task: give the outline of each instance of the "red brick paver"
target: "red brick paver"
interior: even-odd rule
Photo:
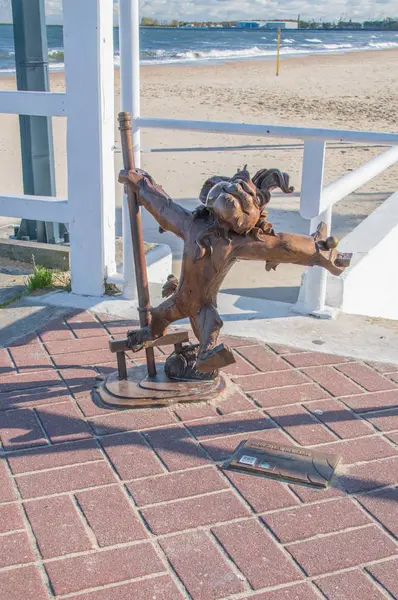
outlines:
[[[313,352],[301,352],[303,353],[294,354],[290,356],[285,356],[285,359],[295,367],[308,367],[328,365],[334,365],[347,362],[351,360],[346,358],[333,355],[319,353]]]
[[[340,365],[336,368],[343,373],[370,392],[373,392],[397,388],[397,385],[387,378],[377,373],[370,367],[361,363],[352,363],[344,365]]]
[[[94,587],[123,581],[165,571],[163,564],[152,545],[148,543],[144,543],[136,545],[100,551],[63,559],[46,563],[46,569],[55,592],[58,595],[70,593]]]
[[[0,375],[8,374],[14,372],[15,372],[15,368],[12,363],[10,357],[10,356],[6,349],[0,349]]]
[[[149,442],[156,453],[169,471],[176,471],[208,464],[208,461],[202,448],[194,441],[185,427],[170,427],[162,429],[158,429],[146,432],[145,437]]]
[[[325,366],[321,367],[313,367],[304,369],[303,372],[320,385],[333,396],[337,397],[345,395],[361,394],[364,390],[334,368],[329,366]]]
[[[388,530],[398,538],[398,488],[388,488],[369,494],[362,495],[358,497],[360,504]]]
[[[3,600],[33,600],[49,600],[50,596],[44,583],[43,578],[38,567],[32,566],[24,566],[18,568],[0,572],[0,599]]]
[[[289,365],[283,360],[275,355],[263,346],[250,346],[248,347],[240,347],[238,350],[239,354],[245,358],[259,370],[265,372],[283,370],[289,369]]]
[[[15,485],[9,473],[4,460],[0,459],[0,502],[7,502],[12,501],[18,499],[15,491]]]
[[[145,443],[141,435],[136,432],[126,432],[101,439],[101,444],[105,451],[113,467],[120,478],[125,480],[132,479],[163,473],[164,469],[160,461]]]
[[[181,531],[188,529],[194,529],[198,527],[224,521],[229,521],[241,517],[249,515],[249,510],[231,491],[220,493],[207,495],[169,503],[142,509],[142,513],[152,532],[156,534],[163,534]]]
[[[398,394],[397,365],[381,365],[240,338],[220,338],[233,348],[238,362],[228,370],[236,385],[233,392],[214,403],[131,410],[113,410],[95,403],[90,393],[97,376],[115,369],[114,355],[108,353],[109,334],[123,336],[132,323],[76,311],[67,318],[48,323],[44,329],[0,353],[0,600],[48,600],[63,597],[73,600],[314,600],[358,600],[398,597],[397,574]],[[224,470],[221,465],[241,441],[251,436],[281,444],[291,444],[341,455],[342,461],[328,489],[320,490]],[[132,359],[143,361],[143,351]]]
[[[35,554],[32,545],[26,532],[16,532],[14,533],[9,533],[1,537],[0,550],[0,569],[14,565],[33,562],[35,559]]]
[[[334,575],[328,576],[317,579],[315,579],[315,583],[328,599],[333,600],[364,600],[368,598],[374,600],[381,600],[387,597],[372,581],[370,577],[363,571],[356,569]]]
[[[263,516],[264,522],[270,527],[277,537],[283,543],[287,543],[312,537],[318,534],[325,534],[343,530],[349,527],[364,525],[371,522],[369,518],[351,499],[345,498],[300,507],[278,513]]]
[[[252,392],[250,395],[264,408],[270,408],[278,406],[294,404],[302,402],[308,402],[314,400],[320,400],[330,397],[328,393],[320,387],[311,383],[307,383],[300,385],[273,389],[262,391]]]
[[[287,549],[308,575],[317,575],[346,568],[392,556],[396,553],[397,547],[393,540],[386,534],[373,524],[365,527],[337,533],[326,536],[288,545]]]
[[[258,513],[296,505],[298,502],[295,496],[290,492],[288,487],[279,482],[258,477],[252,477],[248,478],[245,474],[230,471],[226,471],[228,478],[245,500],[249,503],[253,510]]]
[[[122,584],[108,588],[84,594],[69,596],[68,600],[183,600],[185,597],[177,587],[175,583],[169,575],[161,575],[144,580],[140,580],[126,584]]]
[[[1,417],[0,426],[0,439],[3,445],[6,450],[13,450],[21,448],[36,447],[42,445],[46,445],[47,441],[39,424],[35,413],[28,409],[22,409],[17,411],[15,410],[5,412]]]
[[[342,401],[351,409],[355,412],[360,413],[372,412],[383,409],[398,408],[398,388],[397,390],[385,391],[341,398]]]
[[[134,512],[131,504],[121,488],[116,486],[101,488],[76,493],[76,497],[82,511],[100,546],[110,546],[145,539],[147,535],[145,528]]]
[[[53,444],[57,443],[82,439],[91,437],[91,432],[88,426],[82,417],[80,412],[72,402],[67,402],[58,404],[51,406],[45,406],[37,409],[37,413],[46,433]]]
[[[287,432],[288,432],[295,441],[302,445],[315,445],[330,442],[336,439],[335,435],[331,432],[302,406],[298,405],[291,407],[282,407],[267,409],[267,413]]]
[[[310,404],[305,404],[305,408],[337,435],[342,438],[347,439],[374,434],[374,429],[348,409],[340,402],[334,399],[320,402],[314,402]]]
[[[84,440],[76,442],[36,449],[33,451],[26,451],[14,453],[7,458],[14,474],[26,473],[32,471],[38,471],[75,464],[97,461],[102,459],[102,455],[97,446],[94,440]]]
[[[138,506],[161,503],[181,498],[200,495],[206,493],[228,489],[228,485],[224,478],[212,467],[206,467],[202,469],[195,469],[138,480],[127,485],[128,488]]]
[[[240,569],[254,589],[269,587],[299,580],[304,576],[289,558],[288,554],[283,551],[270,537],[267,531],[256,520],[250,520],[218,527],[213,529],[214,534]]]
[[[234,571],[233,567],[206,533],[199,531],[175,536],[168,537],[161,541],[161,545],[166,555],[192,597],[204,600],[213,600],[224,598],[243,591],[245,587],[243,582]]]
[[[91,549],[92,544],[86,532],[85,528],[74,503],[69,496],[58,496],[25,503],[25,509],[37,541],[40,552],[44,558],[52,558],[64,555]]]
[[[39,472],[32,474],[20,475],[16,477],[16,481],[23,498],[33,498],[50,495],[98,486],[115,482],[115,477],[110,467],[104,460],[100,462],[83,464],[70,466],[60,469]]]
[[[295,585],[285,587],[271,591],[260,593],[249,597],[253,600],[319,600],[319,596],[309,584],[302,583]]]
[[[302,383],[306,383],[308,381],[302,374],[297,371],[291,370],[284,371],[278,371],[270,373],[255,374],[255,375],[240,377],[234,377],[233,380],[245,391],[252,391],[269,389],[295,385]]]
[[[36,371],[42,369],[53,367],[53,364],[46,350],[40,344],[35,344],[28,346],[10,347],[10,354],[19,372],[23,372]]]
[[[35,387],[34,389],[26,390],[16,390],[0,394],[0,411],[4,411],[13,408],[18,408],[39,407],[43,405],[60,403],[65,402],[71,399],[68,389],[62,385],[53,385],[55,386],[41,387]]]
[[[366,419],[380,431],[394,431],[398,430],[398,408],[393,408],[395,409],[373,412],[375,413],[367,413]]]
[[[375,579],[391,594],[393,598],[398,597],[398,580],[397,576],[398,568],[398,560],[396,557],[395,559],[387,561],[377,564],[371,565],[367,567],[367,571],[372,574]]]
[[[0,534],[15,530],[22,529],[25,527],[22,512],[20,506],[17,504],[12,503],[8,504],[0,504]]]

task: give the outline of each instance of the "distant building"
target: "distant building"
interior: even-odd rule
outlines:
[[[279,29],[277,28],[286,29],[298,29],[299,27],[298,20],[279,20],[281,21],[274,20],[270,20],[265,22],[265,24],[261,26],[267,29]]]
[[[237,28],[252,29],[256,29],[260,28],[260,24],[258,22],[254,21],[248,21],[244,22],[237,22],[236,26]]]
[[[284,29],[299,29],[298,20],[288,20],[267,20],[251,21],[247,21],[237,22],[236,25],[237,28],[250,29],[255,29],[262,28],[274,30],[279,28]]]

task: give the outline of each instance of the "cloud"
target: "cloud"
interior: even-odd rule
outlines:
[[[216,21],[225,20],[281,18],[295,18],[299,13],[302,19],[329,20],[337,20],[343,15],[347,19],[365,20],[371,18],[394,16],[398,14],[397,0],[336,0],[332,2],[328,0],[257,0],[183,0],[140,0],[141,16],[153,17],[162,20],[212,20]],[[45,0],[47,19],[49,23],[62,23],[62,0]],[[0,22],[11,22],[11,0],[0,0]],[[115,6],[115,16],[117,11],[117,0],[114,0]]]

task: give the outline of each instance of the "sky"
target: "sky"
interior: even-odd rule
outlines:
[[[328,21],[338,20],[342,17],[345,19],[362,20],[398,16],[398,5],[397,0],[336,0],[332,1],[326,0],[218,0],[140,0],[141,16],[157,18],[159,20],[170,20],[175,19],[187,21],[209,21],[252,19],[294,18],[300,14],[301,18]],[[62,23],[62,0],[46,0],[47,22],[55,24]],[[0,0],[0,22],[11,22],[11,0]],[[115,6],[115,21],[116,23],[117,0],[114,0]]]

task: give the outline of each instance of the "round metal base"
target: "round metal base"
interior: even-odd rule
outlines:
[[[116,371],[97,383],[96,391],[103,403],[113,407],[130,407],[167,406],[178,403],[208,401],[214,399],[222,393],[226,386],[225,379],[219,375],[215,380],[205,381],[178,381],[169,379],[164,372],[164,366],[161,362],[157,367],[157,375],[153,378],[148,378],[146,365],[134,366],[127,371],[127,379],[120,380]]]

